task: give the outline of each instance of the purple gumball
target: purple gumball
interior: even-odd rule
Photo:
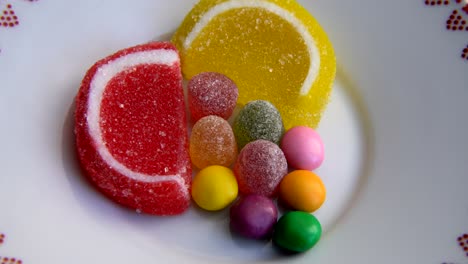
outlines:
[[[239,199],[230,209],[230,226],[232,231],[242,236],[253,239],[266,239],[271,237],[274,226],[277,222],[278,212],[276,207],[272,200],[264,196],[256,194],[250,194]]]

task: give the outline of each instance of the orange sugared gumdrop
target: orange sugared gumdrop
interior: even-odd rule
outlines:
[[[193,127],[190,139],[190,154],[192,162],[197,168],[202,169],[208,166],[217,165],[228,167],[234,162],[237,156],[237,146],[232,129],[227,121],[220,117],[212,115],[201,118]]]

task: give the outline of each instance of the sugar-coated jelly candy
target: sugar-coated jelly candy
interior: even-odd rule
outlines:
[[[222,74],[214,72],[204,72],[193,77],[188,83],[188,98],[189,108],[193,121],[196,121],[205,116],[212,115],[216,115],[226,119],[230,117],[236,105],[238,97],[238,90],[236,84],[226,76]]]
[[[324,159],[324,146],[319,134],[311,128],[303,126],[298,126],[292,128],[285,133],[281,141],[281,148],[283,151],[290,166],[296,169],[313,170],[319,167],[322,163]]]
[[[252,194],[241,197],[230,209],[230,225],[231,231],[248,238],[257,239],[266,239],[271,237],[275,223],[277,222],[278,212],[276,206],[271,199],[261,195],[253,194]]]
[[[237,147],[234,135],[231,127],[227,121],[218,116],[211,115],[202,118],[196,123],[192,129],[190,140],[190,155],[192,162],[197,168],[202,169],[211,165],[219,165],[229,167],[235,160],[237,156]]]
[[[238,194],[238,187],[236,179],[232,171],[228,168],[222,166],[214,165],[205,168],[196,174],[193,180],[192,187],[192,197],[198,206],[206,210],[215,211],[223,209],[236,199]]]
[[[313,212],[320,208],[324,202],[326,197],[326,189],[321,179],[313,172],[306,170],[296,170],[286,175],[282,180],[279,187],[279,197],[284,203],[296,210],[308,212]]]
[[[253,1],[243,0],[200,0],[185,18],[171,40],[181,52],[183,74],[186,80],[201,72],[213,71],[223,73],[234,81],[239,89],[239,104],[243,105],[250,101],[260,99],[272,102],[279,110],[284,120],[286,129],[300,125],[316,127],[329,100],[335,75],[336,63],[333,47],[325,32],[311,14],[295,0],[257,0]]]
[[[263,140],[257,140],[248,144],[242,149],[234,166],[234,172],[238,181],[240,193],[249,194],[258,194],[270,197],[275,196],[277,192],[278,186],[283,177],[287,174],[288,168],[287,162],[281,149],[275,144],[269,141]]]
[[[261,100],[257,100],[248,103],[239,113],[234,121],[233,128],[239,148],[240,150],[248,143],[260,139],[268,140],[278,145],[284,132],[284,128],[281,116],[276,108],[269,102]]]
[[[294,252],[303,252],[308,250],[314,246],[320,239],[322,232],[321,223],[311,214],[300,211],[293,211],[285,214],[279,219],[275,227],[273,238],[274,244],[284,249]]]
[[[81,166],[96,187],[113,201],[144,213],[160,215],[171,215],[183,213],[190,205],[190,189],[192,175],[191,164],[189,156],[186,116],[179,57],[176,49],[171,43],[157,42],[145,44],[125,49],[99,61],[90,68],[84,78],[76,98],[75,126],[76,146]]]

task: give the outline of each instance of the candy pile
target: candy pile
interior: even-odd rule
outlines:
[[[325,201],[326,189],[319,176],[310,171],[319,167],[324,159],[324,148],[320,137],[313,129],[302,126],[296,126],[285,132],[281,115],[271,103],[261,100],[251,101],[243,107],[235,118],[232,129],[226,120],[232,112],[235,102],[230,101],[238,94],[235,84],[227,77],[218,73],[202,73],[192,78],[188,84],[189,94],[193,94],[194,86],[190,84],[196,83],[196,89],[212,96],[192,96],[194,103],[188,104],[194,120],[199,119],[194,125],[190,139],[190,153],[193,164],[202,170],[194,177],[191,191],[193,200],[201,208],[211,211],[220,210],[230,205],[237,198],[239,190],[241,196],[230,209],[230,229],[240,235],[254,239],[273,239],[275,244],[290,251],[301,252],[308,250],[317,243],[321,235],[321,226],[318,220],[310,213],[318,210]],[[280,201],[293,211],[284,214],[277,222],[278,211],[273,200],[279,196]],[[217,94],[225,93],[226,100],[221,100]],[[215,111],[202,111],[202,109],[218,109]],[[294,170],[288,174],[288,166]],[[219,92],[210,91],[219,87]],[[233,163],[233,172],[229,167]],[[237,157],[238,147],[240,152]]]
[[[324,148],[320,137],[311,127],[316,127],[330,95],[335,74],[336,64],[332,46],[323,30],[314,18],[295,1],[269,0],[200,0],[186,17],[172,38],[172,42],[153,42],[123,49],[95,63],[86,73],[76,98],[75,135],[78,157],[83,170],[98,190],[117,203],[143,213],[158,215],[176,215],[185,212],[193,201],[203,210],[218,211],[230,206],[230,229],[240,235],[254,239],[273,240],[275,244],[290,251],[303,252],[314,246],[321,237],[321,224],[311,213],[320,208],[325,201],[326,189],[319,176],[312,172],[324,161]],[[188,80],[187,89],[189,112],[193,124],[190,137],[183,91],[183,77]],[[279,219],[275,199],[291,209]],[[192,179],[192,165],[200,170]],[[236,106],[242,109],[233,117]],[[228,121],[234,117],[232,126]]]

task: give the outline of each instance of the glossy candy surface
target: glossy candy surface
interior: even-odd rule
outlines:
[[[316,131],[311,128],[303,126],[299,126],[289,129],[284,135],[281,142],[281,148],[283,151],[290,166],[296,169],[313,170],[319,167],[322,163],[324,159],[324,146],[321,137]]]
[[[238,186],[233,172],[228,168],[221,166],[215,165],[207,167],[202,170],[194,177],[192,185],[192,197],[199,207],[211,211],[215,211],[223,209],[236,199],[238,194]]]
[[[303,252],[308,250],[314,246],[320,239],[322,232],[321,224],[314,216],[308,213],[299,211],[293,211],[285,214],[280,218],[275,226],[273,241],[277,246],[293,252]]]
[[[277,221],[278,213],[276,206],[271,199],[260,195],[252,194],[240,198],[230,209],[230,224],[231,230],[245,237],[255,239],[264,239],[269,238],[272,234],[274,226]]]
[[[293,209],[308,212],[313,212],[320,208],[324,202],[326,197],[326,189],[321,179],[313,172],[305,170],[296,170],[286,175],[282,180],[279,187],[279,196],[281,201],[293,208]]]

